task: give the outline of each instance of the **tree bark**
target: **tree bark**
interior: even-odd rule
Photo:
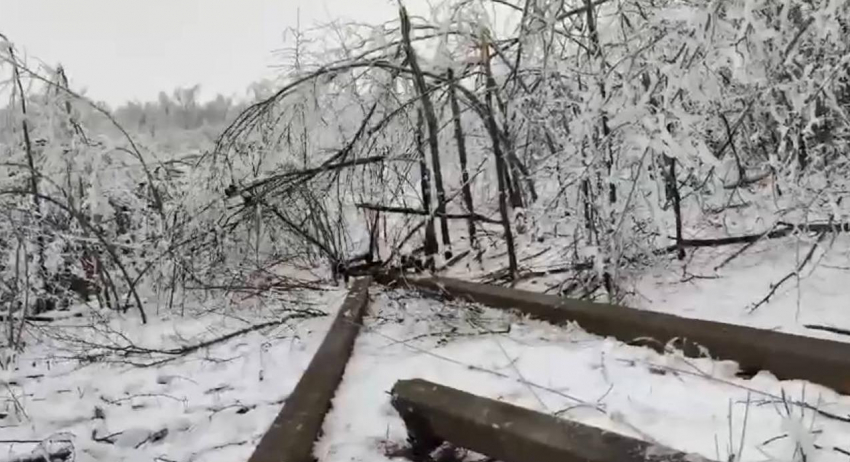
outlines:
[[[500,215],[502,220],[509,261],[509,269],[511,281],[516,278],[518,271],[518,266],[513,235],[507,201],[507,170],[499,139],[499,130],[494,117],[493,100],[493,94],[496,88],[496,83],[492,75],[488,55],[483,59],[486,77],[486,105],[487,111],[486,118],[489,135],[492,141],[497,174],[499,194],[498,198]],[[487,41],[481,41],[485,54],[489,54]]]
[[[427,164],[423,143],[423,121],[422,110],[418,108],[416,122],[415,139],[420,171],[420,184],[422,197],[423,209],[429,213],[428,217],[425,224],[425,242],[424,249],[427,261],[427,266],[434,267],[434,256],[437,252],[437,247],[436,234],[434,226],[434,218],[431,214],[431,197],[430,174]]]
[[[468,213],[471,215],[475,214],[468,169],[468,161],[465,140],[461,120],[460,110],[454,85],[454,73],[451,67],[448,71],[447,77],[450,82],[449,95],[451,109],[453,117],[454,131],[461,169],[462,187],[462,197]],[[478,248],[478,243],[476,239],[476,227],[473,219],[469,217],[467,224],[470,242],[471,248]]]
[[[666,157],[669,167],[667,178],[667,186],[668,196],[672,201],[673,209],[675,217],[675,224],[677,255],[679,260],[685,259],[685,252],[683,244],[682,227],[681,200],[677,181],[676,170],[676,159],[671,157]]]
[[[15,84],[20,100],[20,106],[22,117],[21,125],[27,162],[30,173],[30,189],[34,206],[35,226],[37,234],[36,241],[38,260],[38,276],[41,282],[45,297],[49,292],[47,272],[45,257],[45,239],[40,222],[42,218],[42,209],[40,197],[38,174],[36,170],[33,148],[28,121],[28,112],[25,92],[13,49],[10,46],[9,51]],[[48,300],[39,298],[36,307],[48,307]],[[8,41],[1,33],[0,38]],[[40,314],[38,308],[36,308],[36,314]],[[40,311],[47,311],[46,308]]]
[[[600,72],[603,70],[602,53],[593,2],[590,0],[585,0],[586,21],[587,21],[589,37],[591,43],[589,48],[591,59],[599,59],[600,68]],[[615,162],[613,151],[610,146],[610,144],[606,144],[607,148],[607,157],[605,161],[608,177],[608,195],[609,203],[614,204],[617,199],[616,185],[611,180],[613,167]],[[603,112],[601,118],[601,129],[603,142],[610,135],[610,131],[607,114]],[[604,101],[607,94],[604,82],[600,76],[598,83],[601,95]],[[597,144],[601,141],[597,139]]]
[[[438,139],[439,125],[433,105],[430,98],[430,94],[411,42],[410,31],[410,23],[406,8],[402,6],[400,12],[402,34],[408,62],[412,71],[414,82],[420,97],[422,108],[428,128],[428,142],[431,156],[434,180],[437,196],[437,211],[441,218],[441,229],[442,241],[445,247],[445,259],[451,259],[451,243],[448,225],[448,221],[445,217],[446,207],[446,198],[441,169]]]

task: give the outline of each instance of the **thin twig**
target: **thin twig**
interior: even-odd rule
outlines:
[[[818,237],[815,243],[811,247],[804,259],[799,263],[795,270],[789,273],[776,283],[771,285],[770,291],[760,300],[748,309],[748,312],[751,313],[770,300],[770,299],[783,284],[794,277],[799,275],[802,270],[812,258],[815,251],[826,235],[826,232],[822,232]]]
[[[809,329],[829,332],[842,335],[850,335],[850,329],[844,329],[835,327],[818,325],[811,324],[807,324],[803,326]]]

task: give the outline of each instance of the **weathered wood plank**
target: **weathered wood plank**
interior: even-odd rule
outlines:
[[[654,461],[689,462],[706,461],[701,456],[679,452],[672,449],[501,402],[484,398],[451,388],[418,379],[398,381],[392,391],[393,404],[407,425],[414,458],[422,460],[445,441],[505,462],[643,462]]]
[[[311,462],[315,459],[312,452],[314,444],[320,435],[322,425],[325,416],[331,407],[331,401],[342,378],[347,363],[352,351],[362,318],[368,304],[368,288],[371,283],[371,277],[356,280],[325,338],[293,391],[286,401],[281,411],[255,450],[248,462]]]

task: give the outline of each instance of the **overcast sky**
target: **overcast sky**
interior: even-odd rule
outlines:
[[[202,85],[202,97],[210,97],[218,93],[230,94],[243,93],[250,83],[275,74],[270,66],[280,62],[272,52],[283,45],[283,35],[286,28],[295,26],[299,15],[302,27],[337,19],[347,19],[366,22],[378,22],[396,17],[395,0],[0,0],[0,33],[6,34],[19,50],[25,52],[30,64],[41,61],[53,66],[63,63],[75,89],[85,89],[89,97],[115,105],[130,100],[154,100],[162,89],[169,92],[178,86]],[[413,13],[428,0],[406,0]]]

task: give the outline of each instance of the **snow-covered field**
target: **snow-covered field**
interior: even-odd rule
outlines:
[[[766,371],[749,380],[737,378],[735,363],[666,355],[588,334],[577,326],[564,329],[485,308],[455,305],[377,286],[372,289],[373,302],[315,452],[320,461],[380,461],[405,442],[404,426],[391,406],[388,392],[397,380],[416,377],[652,441],[721,461],[847,461],[850,445],[850,398],[814,384],[797,381],[779,381]],[[205,461],[246,460],[300,376],[329,326],[330,317],[321,317],[254,332],[161,365],[142,368],[125,363],[140,358],[112,356],[113,361],[88,364],[59,358],[56,341],[31,345],[18,361],[19,370],[4,372],[0,426],[0,461],[70,441],[76,461]],[[630,305],[687,316],[725,321],[845,341],[850,337],[805,328],[806,323],[846,328],[850,277],[847,238],[836,239],[825,255],[819,250],[797,279],[788,280],[767,303],[748,315],[748,309],[798,264],[797,240],[787,239],[759,243],[717,271],[712,270],[737,248],[700,250],[685,264],[677,262],[660,267],[633,282]],[[154,346],[191,344],[270,319],[271,313],[249,310],[236,318],[219,314],[162,320],[140,328],[134,319],[110,321],[113,331],[125,333],[135,344]],[[345,294],[341,289],[315,294],[312,306],[334,312]],[[805,255],[810,244],[802,242],[799,254]],[[545,287],[545,280],[523,288]]]
[[[765,371],[750,380],[737,379],[735,363],[658,354],[646,348],[631,347],[614,340],[591,335],[576,327],[563,329],[478,307],[471,308],[416,298],[405,292],[380,292],[373,305],[373,314],[361,336],[324,428],[326,434],[315,450],[321,461],[367,461],[388,460],[383,454],[404,442],[405,428],[388,401],[387,392],[398,379],[422,378],[470,392],[652,441],[717,460],[799,460],[801,450],[808,460],[844,461],[848,457],[832,448],[847,446],[850,424],[819,415],[815,409],[850,418],[850,397],[843,397],[823,387],[799,381],[780,381]]]
[[[188,462],[244,460],[277,414],[285,398],[297,382],[330,325],[331,316],[292,322],[248,334],[157,366],[139,367],[121,362],[151,362],[144,357],[112,355],[112,362],[85,364],[56,357],[67,353],[57,350],[58,343],[32,345],[18,361],[20,369],[3,372],[0,397],[0,450],[0,460],[14,460],[16,456],[44,449],[43,441],[54,440],[53,447],[71,443],[76,461],[173,461]],[[134,345],[161,348],[192,344],[283,316],[268,310],[246,310],[240,317],[209,314],[191,318],[174,318],[140,326],[136,320],[113,321],[108,325],[116,332],[124,332]],[[346,292],[338,290],[316,294],[310,302],[317,309],[336,311]],[[108,337],[91,331],[85,338],[102,341]],[[72,350],[69,355],[78,356],[81,352]]]
[[[850,239],[845,235],[832,235],[825,238],[815,251],[810,262],[803,267],[798,278],[792,277],[779,287],[767,303],[754,308],[770,292],[772,287],[795,270],[809,251],[815,239],[798,240],[793,238],[767,240],[753,246],[718,270],[714,270],[742,247],[736,246],[714,249],[700,249],[686,265],[687,273],[683,277],[683,265],[677,264],[675,268],[660,268],[640,280],[630,301],[632,306],[688,317],[706,319],[840,341],[850,341],[850,336],[809,329],[805,325],[816,325],[839,328],[850,332]]]

